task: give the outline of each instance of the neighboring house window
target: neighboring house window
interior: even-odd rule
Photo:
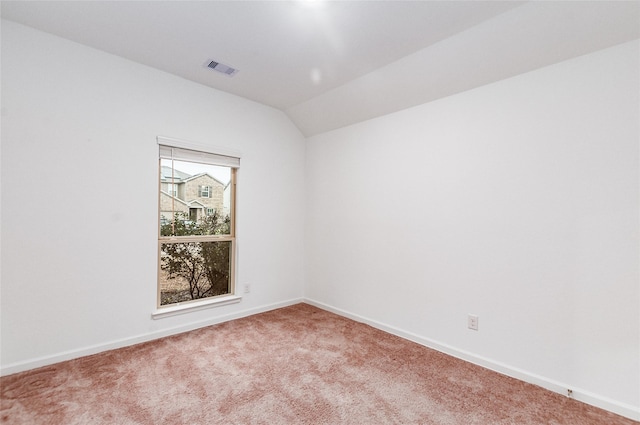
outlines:
[[[201,197],[210,198],[211,196],[211,187],[209,186],[199,186],[199,196]]]
[[[239,158],[169,146],[161,143],[159,137],[160,149],[160,169],[171,172],[160,173],[160,182],[168,182],[170,188],[175,189],[174,176],[207,174],[223,184],[228,184],[231,189],[231,195],[220,202],[220,208],[206,208],[207,214],[201,215],[190,215],[189,205],[194,199],[188,199],[189,190],[185,190],[185,199],[170,197],[160,191],[159,214],[159,263],[157,304],[159,308],[235,294],[234,267],[235,261],[235,184],[237,171],[239,167]],[[211,194],[211,186],[200,186],[200,197],[204,193]],[[193,190],[191,197],[197,193]]]
[[[177,196],[177,185],[175,184],[168,184],[167,187],[167,192],[172,196]]]

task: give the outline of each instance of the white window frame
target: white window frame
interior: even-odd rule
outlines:
[[[165,158],[169,155],[175,160],[194,162],[227,167],[231,168],[231,214],[230,235],[187,236],[181,237],[161,236],[158,229],[158,263],[157,268],[158,276],[156,284],[157,289],[156,308],[151,317],[157,319],[186,313],[216,306],[220,306],[240,302],[242,297],[238,295],[236,280],[237,249],[236,236],[236,184],[238,171],[240,164],[240,153],[228,151],[230,150],[207,147],[175,139],[158,136],[157,140],[160,152],[160,159]],[[229,294],[171,304],[162,306],[159,276],[161,263],[160,259],[162,243],[174,241],[178,239],[183,242],[198,241],[196,242],[231,241],[229,284]],[[158,213],[160,210],[160,201],[158,197]]]
[[[167,193],[174,197],[177,197],[177,184],[175,183],[167,183]]]
[[[211,198],[211,188],[210,186],[206,186],[202,185],[204,186],[200,186],[200,197],[209,198]]]

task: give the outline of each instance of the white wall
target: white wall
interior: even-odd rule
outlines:
[[[303,288],[304,138],[282,112],[9,22],[2,20],[2,169],[1,360],[3,374],[145,339],[300,300]],[[156,302],[158,173],[158,134],[242,152],[242,163],[238,181],[238,283],[253,286],[241,303],[157,320],[150,318]]]
[[[639,45],[636,41],[578,58],[480,88],[311,138],[307,144],[306,297],[317,303],[491,367],[562,392],[570,387],[579,398],[640,419],[639,162]],[[467,313],[479,314],[479,332],[467,330]]]

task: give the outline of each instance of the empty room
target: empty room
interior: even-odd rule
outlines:
[[[640,1],[1,1],[0,288],[0,422],[8,424],[638,424],[640,420]]]

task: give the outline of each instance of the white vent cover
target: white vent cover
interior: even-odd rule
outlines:
[[[228,76],[234,76],[238,71],[238,70],[227,65],[220,63],[216,61],[213,60],[208,63],[207,67],[224,74]]]

